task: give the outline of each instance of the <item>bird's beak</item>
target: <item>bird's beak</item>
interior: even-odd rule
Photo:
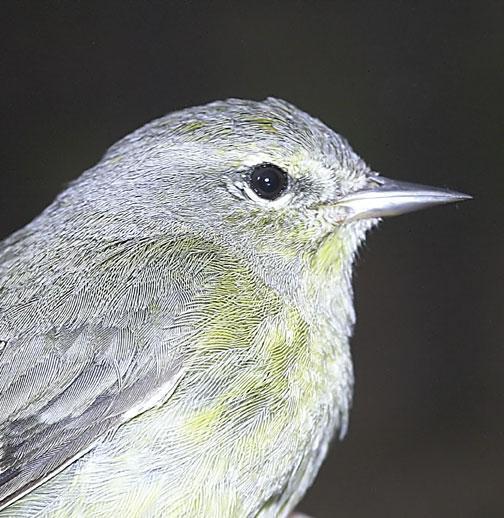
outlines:
[[[379,218],[398,215],[437,205],[456,202],[471,199],[472,196],[442,188],[438,188],[388,179],[377,175],[371,179],[376,185],[352,193],[339,200],[336,205],[345,207],[350,211],[349,219]]]

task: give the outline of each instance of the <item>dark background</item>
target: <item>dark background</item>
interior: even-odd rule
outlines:
[[[95,163],[111,143],[150,119],[182,107],[233,96],[260,99],[270,95],[284,97],[341,132],[375,169],[390,177],[457,189],[474,195],[475,200],[388,220],[369,237],[356,272],[356,302],[359,318],[353,343],[357,386],[349,434],[345,442],[334,445],[317,481],[300,508],[317,517],[504,517],[504,426],[503,277],[503,90],[503,2],[383,2],[371,1],[234,3],[172,2],[69,3],[1,2],[0,103],[1,130],[0,237],[4,237],[36,216],[67,182]]]

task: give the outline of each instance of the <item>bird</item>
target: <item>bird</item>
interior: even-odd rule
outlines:
[[[314,480],[333,438],[346,436],[354,381],[349,341],[355,324],[352,282],[353,263],[367,233],[385,217],[471,197],[458,192],[388,179],[372,170],[341,135],[288,102],[271,97],[261,101],[230,99],[177,111],[150,122],[113,145],[98,163],[69,185],[35,220],[0,242],[0,517],[284,517],[292,513]]]

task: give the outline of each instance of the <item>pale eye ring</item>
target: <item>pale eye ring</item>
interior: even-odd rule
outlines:
[[[289,181],[288,174],[276,165],[267,163],[256,165],[251,171],[249,177],[249,183],[250,187],[258,197],[267,200],[275,200],[287,189]]]

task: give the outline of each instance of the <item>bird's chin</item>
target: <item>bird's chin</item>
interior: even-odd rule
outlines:
[[[340,206],[330,205],[325,205],[317,208],[317,219],[324,225],[328,227],[332,227],[337,228],[342,225],[343,225],[349,221],[351,215],[348,209],[344,207]]]
[[[339,225],[340,231],[344,233],[347,240],[356,250],[361,245],[365,238],[368,231],[377,226],[381,222],[381,218],[370,218],[354,219],[350,218]]]
[[[364,241],[368,232],[369,231],[380,223],[381,219],[377,218],[369,218],[365,219],[348,219],[341,221],[334,225],[330,234],[337,235],[342,244],[344,243],[345,256],[349,258],[350,262],[353,262],[353,259],[357,251]]]
[[[326,206],[319,210],[319,217],[321,221],[332,232],[337,232],[344,229],[359,233],[364,233],[368,230],[376,226],[381,220],[381,218],[373,217],[358,217],[350,210],[342,206]]]

